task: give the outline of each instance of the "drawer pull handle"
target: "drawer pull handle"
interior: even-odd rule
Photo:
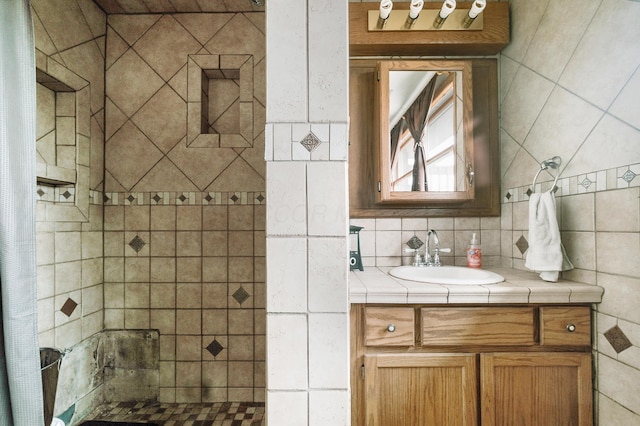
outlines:
[[[568,332],[574,332],[576,330],[576,326],[574,324],[570,323],[566,325],[566,328]]]
[[[386,329],[387,329],[387,331],[392,333],[393,332],[396,330],[396,326],[393,324],[389,324]]]

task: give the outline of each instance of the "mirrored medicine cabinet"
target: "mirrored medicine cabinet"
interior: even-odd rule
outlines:
[[[352,59],[350,63],[350,146],[349,151],[350,217],[473,216],[499,216],[499,188],[497,80],[496,59],[432,60],[394,60]]]

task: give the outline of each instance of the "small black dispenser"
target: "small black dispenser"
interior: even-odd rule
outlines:
[[[355,242],[352,236],[350,242],[350,249],[355,245],[357,246],[357,250],[350,250],[350,256],[349,260],[350,266],[350,270],[359,269],[357,270],[363,271],[364,269],[362,263],[360,251],[360,245],[359,232],[364,228],[358,226],[350,225],[350,235],[355,235]]]

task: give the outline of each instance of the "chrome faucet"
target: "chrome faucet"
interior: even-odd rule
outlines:
[[[423,244],[415,235],[407,244],[410,248],[405,250],[405,252],[411,252],[415,255],[411,266],[418,267],[422,267],[441,266],[440,253],[447,253],[451,252],[451,248],[441,248],[438,236],[436,231],[432,229],[427,231],[427,243]],[[432,235],[434,240],[434,248],[431,247],[431,239]],[[423,247],[424,249],[424,255],[422,252]]]
[[[434,266],[436,267],[441,266],[440,253],[447,253],[451,252],[451,248],[441,248],[438,236],[436,230],[430,229],[427,233],[427,241],[425,251],[425,266]],[[431,238],[432,234],[434,239],[434,249],[431,248]]]

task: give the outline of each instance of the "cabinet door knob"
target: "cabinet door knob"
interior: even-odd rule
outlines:
[[[574,324],[570,323],[566,325],[566,328],[568,332],[574,332],[576,330],[576,326]]]
[[[396,326],[393,324],[389,324],[387,327],[387,331],[390,332],[394,332],[396,330]]]

